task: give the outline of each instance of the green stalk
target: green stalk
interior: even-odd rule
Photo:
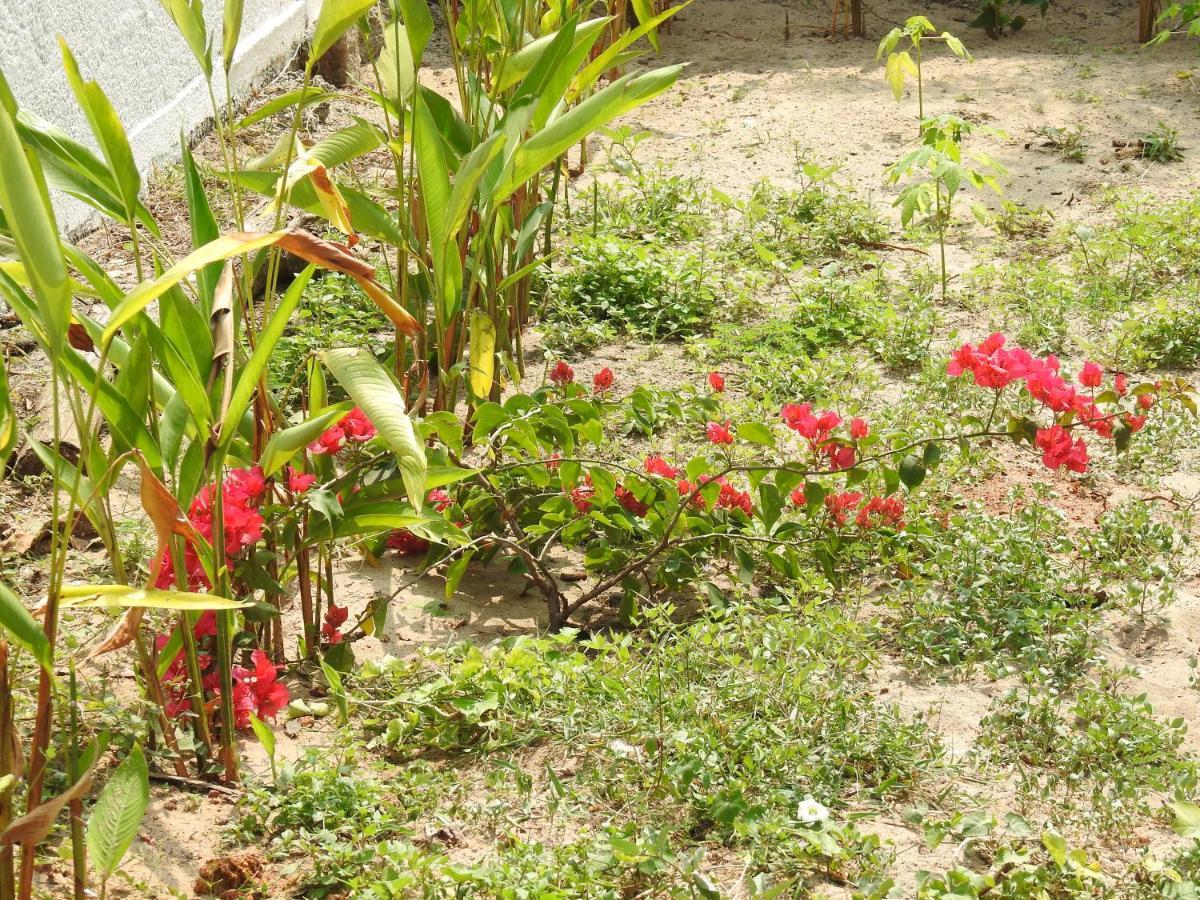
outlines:
[[[9,735],[14,733],[12,688],[9,679],[8,644],[0,638],[0,734]],[[16,891],[13,849],[11,845],[0,845],[0,900],[16,900]],[[0,833],[4,830],[13,818],[13,786],[0,790]],[[0,779],[13,772],[13,741],[0,739]]]
[[[73,892],[74,900],[84,900],[88,897],[87,880],[87,859],[84,835],[83,806],[80,797],[69,801],[69,813],[73,874]],[[75,661],[72,657],[69,661],[69,730],[66,752],[70,784],[76,783],[82,774],[78,765],[78,747],[79,733],[78,700]]]

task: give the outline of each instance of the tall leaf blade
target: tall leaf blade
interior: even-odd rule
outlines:
[[[376,0],[323,0],[311,42],[308,63],[309,70],[328,51],[342,34],[375,5]]]
[[[50,671],[53,657],[52,649],[44,632],[14,593],[2,582],[0,582],[0,629],[19,644],[28,650],[46,671]]]
[[[405,411],[404,399],[388,373],[369,352],[355,348],[336,348],[324,352],[321,357],[325,365],[372,422],[381,438],[396,455],[410,503],[419,510],[423,504],[427,466],[424,450]]]
[[[93,809],[86,828],[86,845],[93,864],[105,880],[115,872],[136,836],[150,799],[147,765],[140,745],[135,743],[131,751],[109,778]]]

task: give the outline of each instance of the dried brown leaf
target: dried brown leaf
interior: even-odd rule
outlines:
[[[35,845],[45,838],[52,828],[63,807],[73,800],[82,798],[91,787],[94,765],[70,789],[50,800],[43,803],[25,815],[14,820],[0,834],[0,846],[9,846],[18,843],[28,846]]]

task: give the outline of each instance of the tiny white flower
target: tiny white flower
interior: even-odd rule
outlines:
[[[614,739],[609,742],[609,748],[615,753],[622,756],[627,757],[635,756],[637,753],[637,749],[623,740],[618,739]]]
[[[809,825],[817,824],[829,818],[830,813],[828,809],[810,796],[806,796],[799,804],[797,812],[797,817],[800,822]]]

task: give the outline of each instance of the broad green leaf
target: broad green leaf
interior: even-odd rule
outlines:
[[[1067,844],[1063,836],[1054,829],[1047,828],[1042,834],[1042,843],[1054,862],[1061,867],[1065,864],[1067,856]]]
[[[326,366],[377,429],[379,436],[397,456],[409,501],[413,507],[420,509],[424,502],[427,465],[424,450],[405,411],[404,398],[387,372],[368,351],[355,348],[338,348],[325,351],[321,356]]]
[[[900,464],[898,471],[900,481],[909,489],[914,489],[922,483],[926,474],[925,464],[916,455],[905,455]]]
[[[222,48],[224,69],[228,74],[232,65],[242,26],[243,12],[243,0],[224,0],[223,31]]]
[[[17,445],[19,437],[18,428],[18,422],[9,389],[5,362],[0,358],[0,470],[3,470],[8,459]]]
[[[492,197],[493,204],[498,205],[547,165],[584,137],[621,115],[647,102],[670,88],[677,79],[682,66],[669,66],[640,75],[628,74],[602,89],[554,121],[522,144],[513,155],[509,170],[501,180]]]
[[[538,65],[548,62],[545,57],[549,51],[560,54],[564,52],[559,39],[569,27],[569,23],[564,28],[536,39],[525,45],[505,61],[503,71],[498,73],[497,82],[493,88],[497,95],[526,78]],[[573,46],[584,44],[589,48],[596,42],[605,26],[611,21],[611,17],[599,17],[579,24],[572,34]]]
[[[59,44],[68,81],[86,118],[117,185],[126,213],[126,220],[134,218],[138,207],[141,179],[125,130],[109,99],[95,81],[85,82],[74,57],[64,39],[60,37]],[[184,0],[172,0],[178,4]]]
[[[275,232],[266,234],[236,233],[221,237],[192,252],[155,279],[143,282],[130,292],[113,313],[103,332],[103,342],[106,346],[121,328],[167,290],[194,272],[211,264],[260,249],[277,243],[286,232]]]
[[[219,237],[219,229],[207,197],[199,171],[185,138],[181,135],[182,164],[193,249],[198,249]],[[203,317],[207,321],[210,314],[214,292],[221,273],[222,265],[220,260],[200,269],[196,277]]]
[[[248,114],[237,122],[237,129],[241,130],[258,123],[282,111],[289,109],[299,103],[303,107],[328,100],[336,95],[330,93],[311,85],[307,89],[299,88],[285,93],[274,98]],[[285,140],[283,147],[288,147]]]
[[[35,659],[47,672],[51,671],[53,660],[53,651],[43,630],[17,597],[4,583],[0,581],[0,630],[31,653]]]
[[[901,51],[888,55],[885,67],[885,79],[890,86],[897,101],[902,99],[906,75],[918,76],[916,65],[907,51]]]
[[[90,860],[105,879],[115,873],[136,836],[150,799],[147,765],[140,745],[135,743],[126,758],[113,772],[100,794],[87,822],[86,843]]]
[[[381,86],[385,95],[397,105],[406,106],[410,102],[416,83],[416,70],[408,34],[401,22],[395,21],[386,26],[383,33],[383,46],[377,64]]]
[[[275,735],[271,728],[254,714],[250,712],[250,724],[255,735],[267,754],[273,777],[276,777],[276,746]]]
[[[126,585],[103,584],[99,585],[78,585],[64,586],[61,591],[61,606],[76,608],[99,608],[116,607],[195,611],[239,609],[244,605],[238,601],[207,593],[135,588]]]
[[[263,450],[259,463],[265,475],[269,477],[281,470],[295,455],[315,440],[327,429],[332,426],[349,412],[353,404],[348,401],[325,409],[318,415],[294,426],[276,432],[272,434]]]
[[[203,10],[202,0],[160,0],[161,5],[171,17],[180,33],[206,77],[211,77],[212,71],[211,51]]]
[[[433,32],[433,20],[426,0],[394,0],[394,6],[399,12],[406,31],[414,67],[420,67],[425,49]]]
[[[64,345],[71,309],[69,279],[48,194],[39,168],[20,140],[14,119],[8,108],[0,107],[0,206],[38,301],[34,330],[40,329],[52,354],[57,354]]]
[[[606,47],[575,78],[570,97],[573,99],[593,84],[606,72],[618,65],[618,58],[624,55],[626,48],[644,36],[654,33],[658,26],[690,5],[693,0],[686,0],[651,18],[643,19],[638,27],[625,32],[615,41]]]
[[[1200,805],[1185,801],[1175,801],[1167,804],[1174,814],[1173,828],[1177,834],[1186,839],[1200,838]]]
[[[342,34],[375,5],[376,0],[323,0],[310,44],[310,48],[307,66],[310,71],[315,64],[333,45]]]
[[[486,312],[477,309],[472,311],[470,323],[470,371],[469,384],[473,396],[480,399],[488,399],[494,380],[496,331],[495,325]]]

